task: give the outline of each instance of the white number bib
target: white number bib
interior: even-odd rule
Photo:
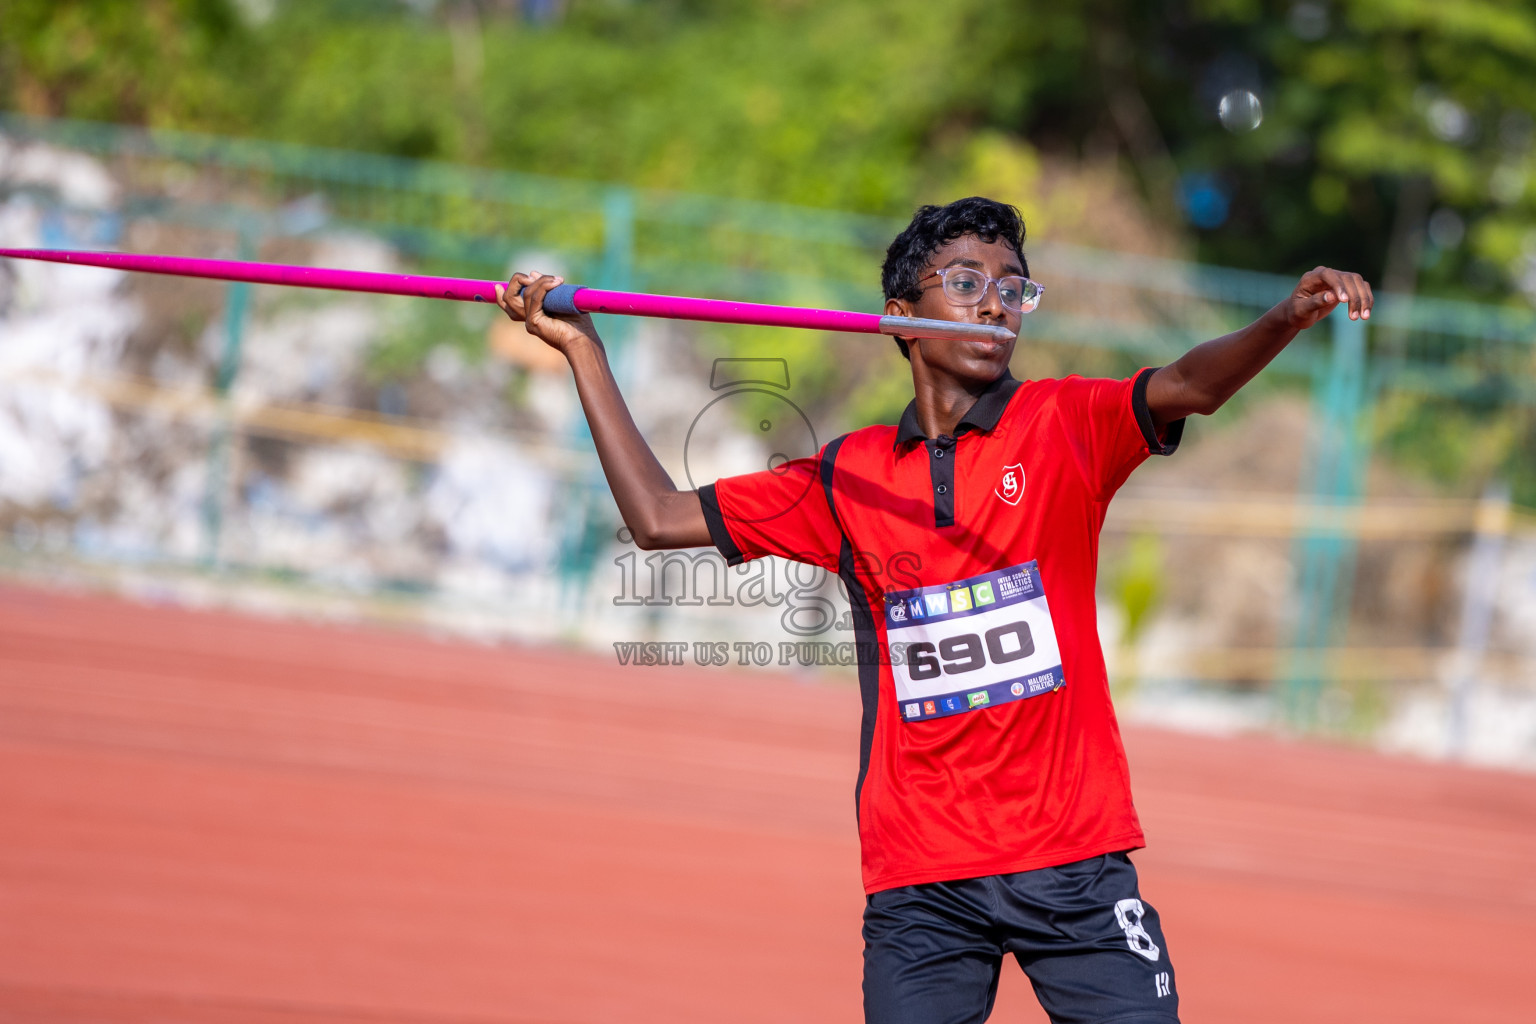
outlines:
[[[1036,561],[950,583],[888,593],[884,607],[896,690],[902,717],[909,722],[941,717],[1035,696],[1065,686],[1059,647]]]

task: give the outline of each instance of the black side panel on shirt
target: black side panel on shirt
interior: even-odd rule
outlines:
[[[1180,444],[1186,420],[1181,418],[1168,424],[1165,431],[1165,439],[1159,439],[1149,408],[1146,395],[1151,376],[1158,368],[1147,368],[1139,374],[1133,385],[1133,409],[1138,425],[1151,453],[1165,456],[1173,454]]]
[[[819,467],[819,474],[826,502],[835,523],[846,544],[847,532],[843,525],[835,502],[832,483],[836,460],[839,452],[848,435],[844,434],[834,439],[824,447]]]
[[[697,491],[708,530],[712,541],[730,566],[739,565],[746,559],[730,535],[719,506],[714,483],[701,487]]]
[[[862,708],[860,735],[860,764],[855,789],[855,806],[857,819],[863,783],[867,774],[878,711],[881,656],[873,616],[867,596],[858,577],[852,547],[845,535],[840,552],[839,574],[848,592],[857,655],[858,671]]]
[[[826,500],[842,536],[838,564],[840,577],[848,594],[857,658],[862,710],[860,737],[860,763],[855,790],[856,820],[864,780],[867,774],[878,711],[880,671],[881,660],[874,620],[868,599],[858,575],[854,550],[837,510],[833,482],[836,459],[846,435],[829,443],[824,449],[820,469],[821,480]]]

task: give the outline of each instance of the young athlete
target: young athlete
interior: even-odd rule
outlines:
[[[520,273],[497,296],[504,310],[568,358],[601,462],[624,520],[642,549],[715,545],[731,564],[773,553],[838,572],[847,587],[859,648],[863,717],[855,798],[866,889],[864,1011],[871,1024],[957,1024],[982,1021],[990,1014],[1004,954],[1014,954],[1054,1023],[1065,1024],[1177,1020],[1177,989],[1158,915],[1141,897],[1128,852],[1143,846],[1096,629],[1094,596],[1099,533],[1110,497],[1148,454],[1172,454],[1188,414],[1212,414],[1301,332],[1345,302],[1351,318],[1369,317],[1373,292],[1359,276],[1319,267],[1305,275],[1291,295],[1246,328],[1198,346],[1166,367],[1144,369],[1127,379],[1016,380],[1007,372],[1015,342],[897,339],[911,366],[915,395],[896,426],[870,426],[835,439],[813,456],[687,492],[678,491],[632,423],[590,319],[556,320],[542,310],[543,297],[561,279]],[[887,314],[1004,325],[1017,334],[1021,316],[1038,305],[1042,288],[1028,278],[1023,222],[1012,206],[977,197],[922,208],[890,246],[882,272]]]

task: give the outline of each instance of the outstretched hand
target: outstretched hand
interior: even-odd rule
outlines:
[[[560,276],[517,273],[512,276],[507,286],[496,285],[496,303],[515,321],[524,322],[529,332],[569,358],[573,347],[587,342],[602,345],[590,315],[582,314],[575,318],[555,318],[543,309],[544,298],[550,290],[564,283]]]
[[[1318,267],[1303,276],[1289,299],[1289,317],[1291,325],[1297,330],[1303,330],[1311,327],[1341,304],[1347,304],[1350,320],[1369,319],[1374,299],[1370,286],[1359,274],[1343,272],[1324,267]]]

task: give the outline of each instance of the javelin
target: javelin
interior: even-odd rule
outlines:
[[[986,340],[1004,344],[1016,337],[1007,327],[863,313],[605,290],[566,284],[551,290],[544,298],[544,310],[556,316],[573,317],[583,313],[598,313],[951,340]],[[413,296],[475,302],[495,302],[496,281],[318,268],[268,263],[90,251],[0,248],[0,256],[170,275],[333,290]]]

